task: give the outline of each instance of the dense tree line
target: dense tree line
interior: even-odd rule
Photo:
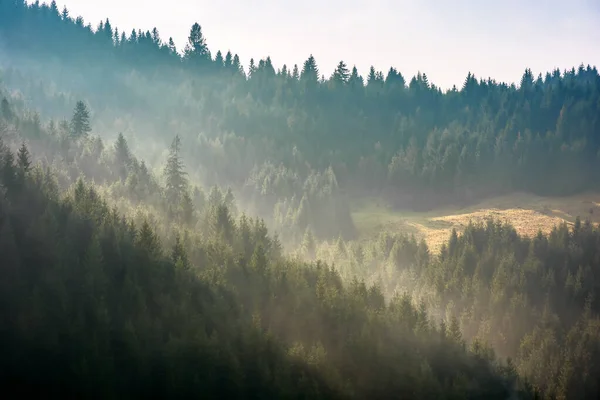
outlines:
[[[186,48],[180,51],[157,31],[122,33],[106,19],[95,28],[51,4],[0,1],[0,238],[1,377],[14,388],[49,391],[65,396],[106,397],[172,396],[198,394],[236,398],[505,398],[510,397],[597,398],[600,355],[598,279],[600,228],[581,221],[532,238],[520,237],[512,227],[492,221],[453,233],[439,254],[432,254],[424,242],[385,232],[371,241],[354,241],[349,196],[380,195],[400,205],[423,209],[450,202],[462,204],[486,196],[520,190],[555,196],[599,188],[594,173],[599,166],[600,77],[594,66],[536,76],[528,69],[517,86],[468,75],[462,87],[442,92],[422,73],[408,80],[395,67],[384,73],[371,68],[366,79],[342,60],[328,79],[311,55],[303,65],[275,69],[271,59],[251,60],[245,69],[236,54],[210,51],[200,24],[193,24]]]
[[[431,254],[425,242],[401,234],[395,235],[385,232],[369,242],[337,241],[319,244],[308,231],[298,251],[303,258],[317,258],[334,263],[346,278],[358,276],[379,287],[389,296],[398,291],[409,293],[415,300],[424,302],[434,319],[445,321],[456,318],[462,333],[470,340],[480,340],[491,346],[498,355],[511,358],[517,371],[529,380],[545,398],[597,398],[600,394],[600,302],[597,295],[600,285],[598,270],[600,266],[600,228],[578,218],[571,228],[563,223],[548,234],[539,233],[533,238],[520,236],[511,225],[492,220],[479,224],[471,224],[460,234],[454,230],[438,254]]]
[[[85,97],[95,111],[96,126],[104,133],[124,124],[140,143],[151,134],[162,143],[166,132],[176,131],[186,143],[184,154],[192,173],[209,182],[240,188],[247,182],[257,186],[249,172],[256,168],[275,182],[287,168],[304,181],[313,173],[322,174],[331,167],[340,188],[333,203],[346,194],[380,193],[401,206],[427,208],[450,202],[462,204],[487,196],[519,190],[558,196],[598,187],[594,172],[599,166],[600,77],[596,68],[582,65],[567,71],[556,70],[536,76],[527,68],[518,85],[506,84],[468,74],[462,87],[442,91],[421,72],[410,79],[393,67],[384,73],[371,68],[366,79],[342,60],[328,78],[311,55],[302,66],[283,66],[276,71],[270,58],[251,60],[245,69],[232,52],[210,51],[200,24],[192,26],[186,48],[179,52],[170,40],[163,40],[157,30],[120,32],[107,19],[95,27],[51,5],[33,3],[28,6],[17,0],[3,2],[0,29],[6,51],[13,56],[4,75],[8,85],[19,88],[36,104],[56,117],[58,101],[70,110],[77,97]],[[275,191],[276,201],[293,203],[290,195]],[[299,189],[294,192],[296,204],[307,194]],[[131,118],[122,120],[124,110]]]
[[[243,215],[234,220],[227,203],[232,197],[213,187],[208,197],[205,222],[192,228],[172,215],[173,208],[147,205],[151,210],[139,222],[137,213],[127,217],[102,199],[101,193],[121,181],[122,166],[137,163],[122,137],[115,142],[112,160],[96,164],[97,186],[66,178],[62,190],[57,178],[61,169],[76,168],[86,150],[59,160],[61,146],[54,155],[51,145],[34,157],[23,141],[21,117],[16,114],[11,124],[2,117],[2,138],[13,145],[22,142],[15,154],[3,141],[0,147],[0,323],[1,369],[3,389],[27,394],[95,398],[204,396],[210,398],[411,398],[505,398],[511,395],[531,396],[531,390],[517,375],[513,365],[500,362],[488,348],[478,343],[466,347],[456,319],[440,325],[432,320],[423,306],[415,308],[409,296],[397,296],[387,303],[380,289],[356,280],[345,286],[337,270],[319,261],[311,264],[284,258],[276,238],[270,237],[263,222]],[[179,141],[175,138],[165,170],[167,186],[155,188],[161,197],[183,196],[188,189],[178,155]],[[152,227],[151,213],[171,223],[160,233]],[[90,144],[75,134],[69,139],[70,151]],[[56,141],[44,132],[36,143]]]
[[[0,126],[3,142],[0,161],[4,212],[0,250],[7,275],[3,292],[7,314],[17,319],[7,322],[5,345],[30,355],[31,364],[21,365],[9,357],[4,366],[13,382],[35,382],[50,390],[96,391],[95,374],[105,374],[109,382],[100,395],[139,394],[149,390],[169,395],[179,392],[177,381],[158,381],[149,389],[147,382],[166,369],[179,376],[181,366],[165,348],[156,357],[149,354],[170,343],[141,338],[163,325],[147,325],[152,318],[163,318],[171,324],[185,324],[185,315],[208,313],[207,304],[183,303],[179,296],[199,284],[210,298],[224,292],[227,306],[216,301],[218,319],[233,305],[239,308],[218,334],[225,342],[199,341],[177,343],[206,357],[202,346],[224,346],[226,352],[260,355],[242,346],[268,346],[275,368],[302,368],[327,399],[338,396],[386,398],[391,393],[412,393],[416,398],[464,393],[467,378],[479,390],[531,393],[526,381],[547,398],[592,398],[597,391],[598,335],[594,276],[599,230],[588,223],[558,227],[552,234],[531,239],[519,237],[511,227],[490,222],[485,226],[469,226],[462,236],[454,232],[439,255],[431,254],[424,242],[384,232],[372,242],[345,241],[340,237],[329,245],[316,237],[308,224],[297,251],[303,260],[327,260],[337,266],[335,270],[320,261],[310,264],[284,256],[279,239],[269,236],[264,222],[241,214],[231,191],[213,187],[205,191],[189,182],[180,155],[180,138],[174,138],[160,176],[155,176],[132,152],[122,134],[110,147],[93,135],[80,135],[74,127],[79,119],[88,124],[84,105],[76,105],[70,123],[61,124],[62,135],[36,124],[36,116],[6,101]],[[27,325],[29,331],[16,323],[30,313],[48,324],[62,312],[67,312],[48,337],[72,337],[59,335],[94,335],[68,330],[75,317],[92,320],[86,326],[93,331],[111,315],[113,336],[100,343],[79,339],[69,359],[59,360],[65,349],[45,339],[38,344],[11,337],[30,338],[42,325]],[[150,356],[156,366],[129,377],[137,384],[111,380],[114,367],[148,362]],[[237,360],[218,370],[228,378],[238,373],[236,396],[248,390]],[[134,357],[124,360],[116,355],[101,359],[85,350],[102,345],[105,354],[134,345]],[[31,352],[55,352],[59,366],[49,376]],[[63,299],[63,309],[48,309],[43,293]],[[305,389],[283,375],[281,384],[300,396]],[[188,390],[218,390],[219,381],[204,381]],[[136,243],[146,243],[155,258],[137,256]],[[164,307],[164,317],[144,316],[150,307]],[[83,360],[93,360],[96,370],[76,369]],[[254,335],[249,344],[235,336],[239,330]],[[119,341],[132,330],[141,343]],[[495,360],[494,351],[513,359],[507,365]],[[64,309],[72,302],[90,307],[87,311]],[[123,301],[137,300],[126,309],[135,314],[123,317]],[[173,307],[184,307],[179,321],[172,317]],[[330,172],[322,177],[330,185],[336,184]],[[34,378],[25,374],[33,366],[39,369]],[[82,385],[70,386],[63,382],[74,378]],[[186,285],[170,281],[180,274]],[[82,178],[96,182],[95,188],[85,184]],[[105,302],[116,295],[111,309]],[[82,298],[80,279],[88,297]],[[231,347],[227,340],[242,344]],[[462,366],[454,363],[465,356]],[[116,207],[111,209],[103,195]]]

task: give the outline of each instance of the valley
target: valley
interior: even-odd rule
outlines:
[[[564,223],[571,226],[579,216],[583,223],[587,218],[594,223],[600,223],[600,194],[591,193],[564,197],[543,197],[525,193],[518,193],[493,198],[462,209],[452,208],[442,208],[426,212],[395,210],[380,199],[365,199],[355,202],[352,206],[352,217],[359,233],[359,240],[367,240],[377,235],[382,231],[412,235],[419,239],[424,239],[433,252],[439,251],[441,245],[447,242],[453,228],[460,233],[470,222],[479,223],[491,219],[507,223],[513,226],[520,235],[532,237],[540,231],[546,235],[557,225]]]

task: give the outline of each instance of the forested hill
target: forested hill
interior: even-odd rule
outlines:
[[[206,181],[247,188],[247,197],[259,196],[268,213],[286,199],[296,210],[303,195],[308,201],[315,200],[298,188],[312,171],[325,172],[330,166],[337,186],[353,195],[380,193],[394,200],[399,206],[430,207],[449,202],[464,203],[486,196],[520,190],[550,195],[568,194],[599,187],[595,172],[600,165],[600,77],[595,67],[581,65],[566,71],[534,72],[526,68],[518,86],[468,74],[462,87],[444,91],[428,80],[425,71],[413,77],[403,76],[399,67],[380,72],[372,69],[362,77],[348,59],[340,62],[335,71],[320,71],[316,59],[310,55],[303,65],[286,65],[276,71],[270,58],[249,60],[243,66],[238,56],[226,49],[211,49],[200,25],[192,26],[186,49],[176,49],[172,40],[161,36],[158,30],[123,32],[106,20],[94,26],[65,10],[58,10],[55,4],[26,6],[22,0],[1,1],[0,32],[5,84],[16,89],[48,116],[67,116],[76,100],[85,99],[91,107],[96,132],[113,136],[122,130],[134,148],[154,155],[156,148],[163,148],[175,133],[181,134],[191,172]],[[150,137],[161,145],[152,148]]]
[[[599,189],[595,177],[600,161],[600,76],[591,66],[537,76],[527,69],[517,86],[468,75],[462,88],[440,90],[422,73],[409,79],[393,68],[383,72],[372,69],[364,78],[345,61],[329,76],[310,55],[304,64],[275,70],[269,58],[242,63],[233,52],[211,50],[199,24],[192,26],[186,49],[178,49],[156,31],[122,33],[106,19],[95,27],[55,6],[14,0],[0,1],[0,385],[6,393],[75,398],[194,397],[244,399],[588,399],[600,398],[600,227],[580,219],[531,236],[521,236],[511,225],[493,221],[449,233],[448,240],[434,253],[425,241],[391,230],[357,240],[351,206],[363,196],[395,201],[398,207],[427,208],[521,190],[542,194],[563,194]]]
[[[164,188],[129,150],[122,135],[110,148],[95,138],[70,138],[67,143],[36,125],[30,117],[19,114],[9,103],[3,103],[6,113],[0,113],[0,355],[0,384],[5,392],[54,398],[143,398],[314,399],[465,398],[506,399],[512,395],[532,398],[532,391],[518,375],[514,365],[495,358],[491,350],[478,341],[467,347],[456,318],[437,324],[424,307],[415,307],[409,294],[386,301],[380,288],[360,281],[343,282],[339,272],[322,262],[307,263],[283,257],[278,240],[270,235],[262,221],[236,214],[235,200],[213,187],[204,207],[175,208],[174,196],[189,197],[177,137],[170,150]],[[72,130],[86,128],[81,112],[73,117]],[[115,205],[131,204],[129,215],[120,214]],[[103,182],[94,187],[76,176]],[[23,141],[28,138],[35,144],[33,154]]]

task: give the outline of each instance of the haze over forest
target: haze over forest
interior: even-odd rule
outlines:
[[[299,20],[277,19],[244,38],[243,26],[217,36],[222,10],[207,7],[207,22],[170,10],[174,29],[153,28],[151,15],[161,24],[167,17],[109,2],[64,4],[0,0],[0,351],[0,379],[7,392],[55,397],[114,398],[148,397],[385,399],[396,398],[575,399],[600,397],[600,228],[596,223],[600,210],[600,82],[593,51],[600,10],[595,3],[581,0],[559,12],[549,4],[528,27],[521,25],[533,11],[528,5],[515,20],[515,32],[494,18],[487,34],[508,28],[495,49],[504,57],[512,44],[514,60],[499,64],[477,52],[486,39],[475,36],[473,49],[451,55],[451,44],[472,39],[467,28],[447,24],[442,7],[433,14],[422,37],[403,37],[407,69],[383,65],[398,44],[389,38],[379,46],[331,44],[354,25],[373,23],[378,15],[357,2],[332,20],[334,35],[319,22],[308,35],[324,37],[314,51],[284,40]],[[288,8],[262,3],[247,15],[284,15]],[[524,45],[547,34],[555,39],[556,51],[541,43],[526,50]],[[439,8],[431,2],[402,4],[417,14]],[[440,30],[449,34],[447,49],[436,54],[434,42]],[[450,221],[479,214],[503,216],[453,225]],[[523,68],[518,79],[503,77],[530,61],[548,69]],[[482,205],[512,201],[503,215]],[[474,63],[460,82],[454,82],[464,63]],[[536,197],[544,206],[534,210],[522,199]],[[441,243],[433,243],[426,230],[443,232]],[[382,31],[394,19],[382,9]],[[231,8],[231,20],[242,19],[243,9]],[[296,18],[309,13],[311,2],[298,9]],[[532,231],[541,218],[554,224]],[[557,18],[555,24],[541,24],[542,16]],[[428,56],[416,56],[421,39]],[[465,0],[448,13],[470,8]],[[479,76],[494,66],[499,76]],[[516,31],[533,33],[522,43]],[[356,61],[337,58],[361,53]],[[284,57],[269,56],[269,45]]]

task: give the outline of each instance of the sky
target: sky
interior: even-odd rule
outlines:
[[[420,71],[427,74],[429,81],[445,89],[461,85],[469,71],[482,78],[490,77],[503,82],[519,82],[525,68],[531,68],[535,75],[558,68],[562,70],[584,64],[600,66],[600,0],[365,0],[300,0],[296,1],[256,0],[171,0],[167,1],[129,0],[57,0],[60,10],[65,4],[73,17],[80,15],[94,26],[108,17],[113,25],[129,33],[132,28],[147,30],[157,27],[164,41],[172,36],[179,50],[184,48],[192,23],[199,22],[212,53],[230,51],[238,54],[246,68],[251,57],[257,60],[270,56],[275,67],[299,65],[312,53],[322,74],[329,77],[340,59],[350,66],[356,65],[361,75],[366,76],[371,65],[385,73],[393,65],[408,79]]]

